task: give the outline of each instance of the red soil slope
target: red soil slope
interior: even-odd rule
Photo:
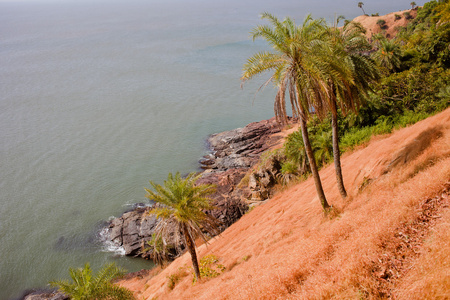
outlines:
[[[353,21],[361,23],[366,30],[367,30],[366,34],[367,38],[371,38],[375,34],[381,33],[384,30],[387,38],[392,38],[398,33],[397,27],[405,27],[410,20],[407,20],[404,15],[405,12],[409,12],[412,18],[415,18],[417,15],[417,9],[409,10],[395,12],[381,16],[369,16],[363,15],[356,17]],[[383,20],[386,22],[383,30],[378,24],[377,24],[378,20]],[[400,18],[396,20],[396,15],[400,16]]]
[[[189,254],[185,254],[155,276],[140,276],[119,283],[133,291],[138,299],[350,299],[376,299],[392,297],[399,299],[450,299],[450,218],[448,193],[450,178],[450,108],[446,111],[391,134],[374,138],[366,147],[344,155],[342,159],[344,179],[349,195],[345,201],[341,199],[336,184],[333,165],[326,166],[320,173],[328,200],[337,210],[330,215],[324,216],[311,178],[282,191],[263,205],[257,207],[206,246],[199,246],[200,257],[213,253],[226,268],[222,274],[212,279],[204,279],[193,286],[191,273],[186,271],[191,264]],[[168,287],[170,274],[180,278],[173,290]]]

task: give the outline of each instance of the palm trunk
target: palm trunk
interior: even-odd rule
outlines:
[[[344,200],[347,196],[347,192],[346,192],[343,180],[341,165],[340,160],[339,137],[338,130],[337,115],[337,111],[338,110],[334,109],[331,115],[332,121],[332,139],[333,153],[336,176],[339,192]],[[332,106],[333,104],[335,109],[336,107],[336,102],[332,100]]]
[[[193,266],[196,278],[198,280],[201,278],[197,256],[195,248],[195,242],[193,241],[191,236],[188,231],[187,227],[183,223],[183,228],[182,226],[184,236],[186,241],[186,245],[188,249],[191,256]]]
[[[305,117],[303,112],[300,112],[300,125],[304,144],[306,153],[310,166],[312,174],[314,179],[316,190],[322,206],[324,210],[327,210],[330,206],[327,201],[324,193],[319,174],[315,160],[312,148],[309,140],[309,136],[307,130],[306,122]]]

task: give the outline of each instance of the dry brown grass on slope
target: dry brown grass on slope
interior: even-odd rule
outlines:
[[[417,10],[415,9],[413,10],[408,10],[390,13],[382,16],[369,16],[363,15],[356,17],[353,21],[361,23],[366,30],[367,30],[366,35],[367,38],[371,38],[374,34],[384,33],[387,38],[392,38],[396,35],[398,31],[398,27],[406,27],[406,26],[410,20],[407,20],[404,15],[405,12],[409,12],[413,19],[417,16]],[[384,20],[386,22],[383,29],[376,23],[380,20]],[[400,16],[400,19],[397,19],[396,15]]]
[[[173,290],[169,290],[167,277],[178,272],[180,267],[191,265],[188,253],[182,256],[155,277],[129,280],[121,284],[135,291],[139,299],[223,299],[375,299],[390,297],[393,288],[396,295],[405,295],[403,285],[408,286],[408,280],[402,281],[403,276],[413,276],[410,282],[422,274],[406,273],[396,277],[392,287],[381,289],[380,269],[375,264],[390,254],[383,245],[395,237],[402,225],[415,220],[422,201],[442,190],[450,176],[450,108],[440,114],[398,131],[385,138],[372,141],[366,148],[344,155],[342,159],[344,178],[350,196],[343,202],[336,187],[333,165],[320,171],[328,201],[341,211],[332,218],[323,216],[319,201],[316,196],[313,181],[310,179],[280,193],[265,204],[256,208],[211,242],[208,248],[202,245],[199,252],[201,256],[211,253],[215,254],[228,269],[216,278],[203,281],[192,286],[192,275],[182,277]],[[413,158],[387,172],[387,166],[398,158],[403,148],[414,144],[421,133],[432,128],[440,128],[441,133],[424,149]],[[432,280],[422,285],[427,287],[434,285],[445,291],[446,281]],[[413,270],[420,268],[422,261],[405,260],[405,269],[410,264],[415,266]],[[447,213],[436,224],[449,222]],[[446,269],[441,269],[432,278],[442,277]],[[427,247],[435,247],[432,240]],[[434,260],[434,255],[427,262]]]
[[[427,241],[425,246],[421,251],[421,256],[412,266],[411,270],[400,284],[398,290],[393,293],[399,299],[409,299],[413,300],[426,299],[450,299],[450,281],[450,212],[448,209],[442,219],[447,221],[442,222],[435,227],[432,234]]]

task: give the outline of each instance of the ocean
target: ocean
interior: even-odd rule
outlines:
[[[291,16],[300,23],[308,13],[331,21],[335,15],[343,15],[351,19],[362,13],[356,2],[348,0],[325,1],[189,0],[149,0],[111,1],[40,0],[0,1],[0,299],[14,299],[27,289],[47,286],[48,281],[68,278],[68,268],[82,266],[88,261],[95,270],[111,260],[130,271],[153,267],[149,261],[124,257],[98,242],[98,230],[110,217],[119,215],[136,203],[146,203],[144,187],[149,187],[148,179],[161,183],[169,172],[187,173],[198,170],[198,161],[206,152],[205,138],[210,134],[244,126],[249,123],[273,117],[274,89],[270,86],[255,94],[265,78],[256,79],[241,88],[239,78],[246,59],[256,52],[269,49],[263,41],[251,42],[248,31],[262,22],[258,14],[268,11],[280,17]],[[386,13],[409,8],[407,3],[383,0],[364,5],[366,12]]]

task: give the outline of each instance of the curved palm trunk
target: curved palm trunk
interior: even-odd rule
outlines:
[[[308,135],[306,121],[303,112],[300,112],[300,125],[304,144],[306,153],[310,166],[312,174],[314,179],[316,190],[322,206],[324,210],[327,210],[330,206],[327,201],[324,193],[315,159]]]
[[[340,160],[339,137],[338,131],[337,114],[336,110],[335,109],[331,115],[332,121],[332,139],[333,153],[336,176],[339,192],[344,200],[347,196],[347,192],[346,192],[343,180],[341,165]],[[336,103],[333,101],[334,108],[336,108]]]
[[[198,281],[201,278],[197,256],[195,248],[195,243],[192,239],[191,235],[189,233],[187,228],[185,224],[182,225],[182,230],[186,241],[186,245],[188,249],[191,256],[193,266],[196,277]]]

